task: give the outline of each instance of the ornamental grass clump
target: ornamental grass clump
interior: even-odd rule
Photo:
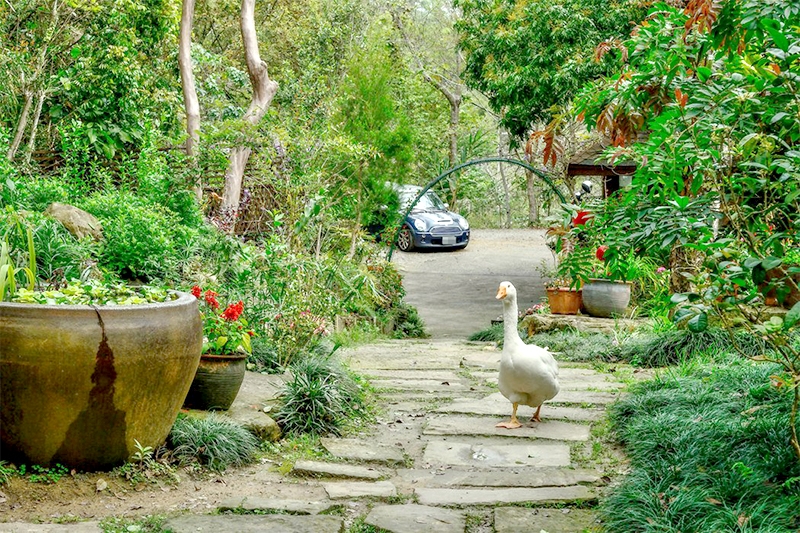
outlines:
[[[230,419],[220,415],[210,414],[202,419],[183,415],[179,416],[172,428],[169,439],[171,445],[177,458],[183,462],[190,462],[195,461],[214,470],[221,471],[231,466],[238,466],[246,464],[252,461],[260,443],[257,438],[247,430]]]
[[[280,406],[275,415],[275,420],[286,434],[340,435],[348,421],[368,418],[369,414],[365,406],[366,393],[364,384],[329,356],[305,356],[291,366],[292,379],[285,384],[280,396]]]
[[[683,532],[754,531],[775,533],[797,531],[800,527],[800,466],[789,443],[791,436],[786,422],[792,403],[792,393],[773,379],[782,369],[777,365],[753,363],[732,357],[725,368],[701,367],[684,377],[667,376],[634,386],[630,394],[610,408],[615,434],[625,446],[631,461],[631,471],[601,504],[606,531],[644,532],[648,531]]]

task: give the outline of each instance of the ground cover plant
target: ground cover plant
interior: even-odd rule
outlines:
[[[777,385],[772,376],[781,371],[780,367],[733,358],[724,367],[700,366],[684,374],[679,371],[661,373],[656,379],[632,386],[630,394],[610,408],[615,435],[625,446],[631,461],[631,471],[600,505],[606,531],[656,532],[754,531],[776,533],[796,530],[800,525],[800,467],[789,443],[791,435],[786,422],[792,404],[791,391]]]

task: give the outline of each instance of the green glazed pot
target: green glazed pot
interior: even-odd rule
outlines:
[[[155,448],[164,442],[176,418],[198,365],[202,344],[202,327],[197,301],[192,295],[179,293],[179,298],[169,302],[127,306],[49,305],[0,303],[0,402],[2,406],[0,459],[43,465],[59,464],[86,471],[111,468],[126,461],[136,450],[135,441]]]
[[[190,409],[211,410],[227,410],[234,401],[243,382],[246,370],[246,354],[221,355],[203,354],[183,406]]]
[[[630,301],[631,295],[631,284],[627,282],[612,281],[605,279],[599,279],[593,278],[583,285],[582,290],[582,297],[583,307],[589,315],[596,317],[607,318],[623,315]]]

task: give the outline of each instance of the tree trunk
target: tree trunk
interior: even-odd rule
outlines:
[[[17,150],[20,144],[26,128],[31,105],[32,104],[33,94],[31,91],[25,91],[25,103],[17,125],[16,133],[7,153],[7,157],[9,161],[13,161]]]
[[[260,58],[254,18],[255,0],[243,0],[241,11],[241,29],[245,53],[245,59],[253,91],[253,97],[243,119],[253,125],[257,124],[263,117],[270,105],[278,89],[278,84],[269,78],[266,63]],[[224,230],[230,232],[234,229],[241,193],[244,170],[251,152],[249,148],[239,147],[232,150],[229,160],[229,165],[225,175],[225,185],[221,207],[221,218],[225,223]]]
[[[178,59],[186,115],[187,127],[186,154],[193,159],[196,151],[196,145],[199,139],[200,114],[199,103],[193,71],[191,56],[191,38],[195,0],[183,0],[180,27],[179,52]],[[195,194],[199,202],[202,196],[202,184],[199,172],[198,171],[195,184]]]
[[[510,228],[512,223],[511,218],[510,195],[510,191],[508,181],[505,175],[503,163],[498,163],[504,194],[504,199],[505,227]],[[505,151],[508,135],[505,131],[501,131],[499,136],[498,153],[500,157],[504,157],[506,152]]]
[[[671,271],[669,283],[670,285],[670,292],[674,294],[689,292],[693,290],[692,285],[686,275],[694,276],[698,273],[702,264],[703,255],[699,251],[687,248],[679,244],[675,244],[670,251],[669,266]]]
[[[37,103],[34,113],[34,117],[28,142],[27,153],[26,151],[25,160],[26,164],[30,163],[31,156],[35,146],[36,132],[41,115],[41,111],[43,106],[43,102],[45,98],[45,92],[41,91],[38,96]]]
[[[535,227],[539,221],[538,204],[536,195],[535,176],[533,172],[526,170],[526,187],[529,209],[528,218],[529,218],[528,222],[530,227]]]

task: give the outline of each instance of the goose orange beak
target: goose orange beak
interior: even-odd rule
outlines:
[[[500,286],[496,295],[496,299],[500,300],[504,299],[507,295],[507,291],[505,286]]]

